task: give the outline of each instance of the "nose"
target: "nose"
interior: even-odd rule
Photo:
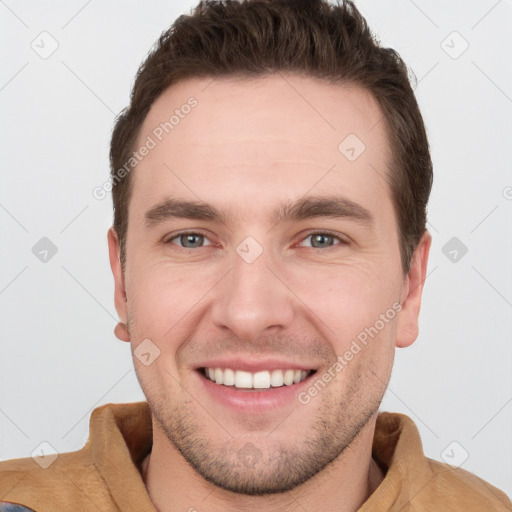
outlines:
[[[284,276],[280,276],[279,267],[264,251],[255,261],[249,263],[237,254],[234,257],[232,270],[219,285],[216,290],[215,298],[212,302],[212,320],[215,326],[224,330],[228,330],[239,339],[246,340],[254,340],[263,335],[267,335],[281,331],[285,332],[291,325],[294,319],[295,310],[294,305],[294,295],[287,285]]]

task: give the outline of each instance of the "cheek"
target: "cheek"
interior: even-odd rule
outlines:
[[[155,343],[163,345],[168,351],[169,341],[177,337],[182,329],[189,325],[197,308],[205,294],[215,283],[215,273],[210,272],[192,271],[172,265],[164,264],[156,264],[151,266],[140,266],[136,272],[131,272],[132,279],[127,280],[126,285],[132,324],[139,337],[152,339]]]
[[[339,266],[332,268],[320,265],[314,272],[304,269],[289,276],[292,289],[305,305],[303,310],[331,342],[337,354],[344,352],[351,341],[359,336],[364,341],[366,333],[371,340],[368,329],[374,337],[391,337],[400,306],[396,302],[399,296],[398,280],[382,277],[386,273],[373,271],[369,266],[354,265],[348,266]]]

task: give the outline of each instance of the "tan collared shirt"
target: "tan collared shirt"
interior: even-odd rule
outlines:
[[[104,512],[157,512],[148,494],[141,475],[141,463],[152,447],[152,427],[150,411],[147,402],[123,404],[108,404],[93,410],[90,421],[90,436],[85,446],[79,451],[59,454],[46,470],[31,458],[18,459],[0,462],[0,510],[10,510],[8,502],[23,505],[37,512],[57,512],[100,510]],[[373,444],[373,456],[386,473],[383,481],[358,512],[439,512],[454,511],[471,512],[512,511],[512,504],[503,492],[467,471],[434,461],[424,456],[418,430],[410,418],[402,414],[382,412],[378,416]]]

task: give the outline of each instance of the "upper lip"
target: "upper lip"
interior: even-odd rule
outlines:
[[[229,368],[233,370],[238,370],[250,372],[269,371],[281,369],[284,370],[290,369],[299,370],[313,370],[318,367],[315,365],[310,365],[296,362],[281,360],[274,358],[258,359],[243,357],[234,358],[217,358],[206,361],[196,366],[196,369],[205,368],[219,368],[224,369]]]

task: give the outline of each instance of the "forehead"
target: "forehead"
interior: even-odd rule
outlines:
[[[139,163],[133,175],[133,201],[136,207],[156,203],[167,196],[176,196],[209,201],[223,206],[235,201],[246,206],[245,213],[251,216],[258,207],[275,199],[294,199],[314,190],[315,194],[338,192],[345,193],[353,199],[366,189],[367,203],[379,197],[390,199],[387,181],[390,152],[381,110],[371,94],[355,86],[334,85],[318,79],[289,74],[274,74],[255,78],[210,78],[185,80],[170,87],[154,102],[140,130],[136,149],[150,141],[153,147]],[[241,208],[237,215],[244,216]]]

